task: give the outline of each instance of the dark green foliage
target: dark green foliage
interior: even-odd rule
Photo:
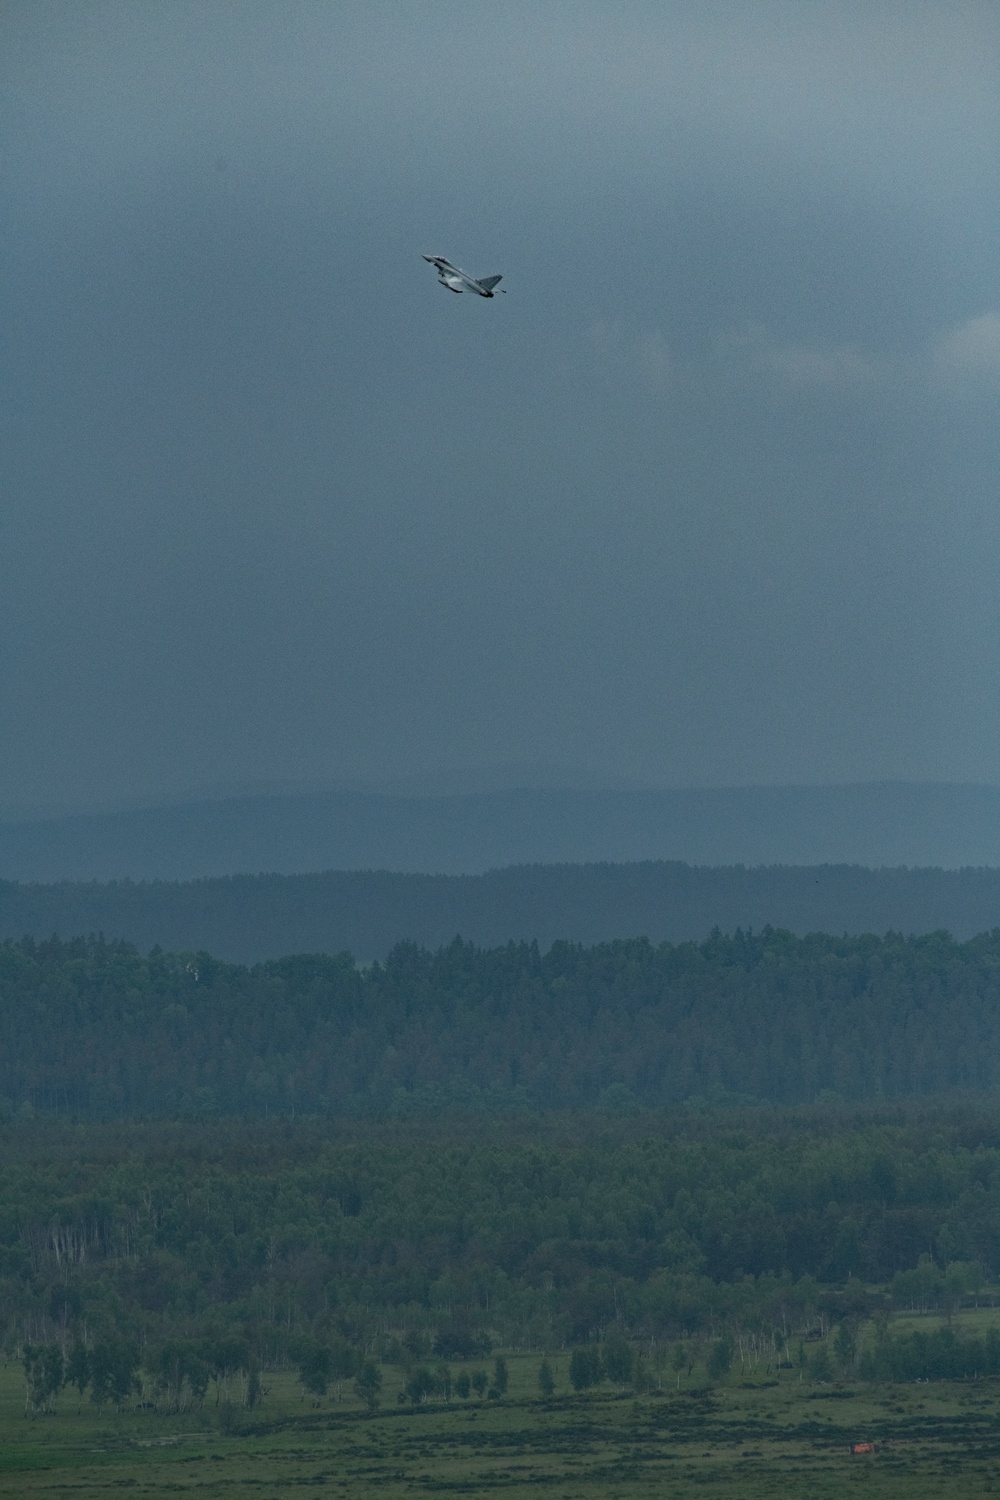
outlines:
[[[710,1348],[706,1364],[707,1373],[714,1382],[723,1378],[729,1371],[733,1362],[734,1352],[731,1339],[726,1335],[714,1341]]]
[[[454,1386],[455,1394],[463,1400],[469,1399],[471,1388],[471,1382],[468,1373],[463,1371],[459,1373],[454,1382]]]
[[[172,1338],[148,1345],[143,1356],[143,1367],[168,1405],[177,1410],[190,1404],[200,1405],[204,1401],[210,1382],[214,1380],[220,1387],[237,1374],[247,1371],[251,1357],[246,1341],[238,1337],[219,1338]]]
[[[218,1381],[224,1381],[239,1373],[245,1374],[250,1368],[252,1361],[248,1345],[245,1339],[237,1337],[221,1338],[216,1337],[204,1341],[201,1346],[201,1355],[211,1372],[212,1378]]]
[[[405,1332],[402,1342],[404,1350],[411,1360],[416,1361],[426,1359],[431,1350],[432,1341],[427,1332],[422,1329],[411,1328]]]
[[[437,1385],[436,1378],[426,1366],[416,1366],[410,1373],[405,1385],[405,1391],[406,1395],[413,1405],[420,1404],[436,1391]]]
[[[36,1346],[25,1344],[22,1353],[22,1362],[26,1380],[27,1402],[33,1412],[43,1412],[49,1410],[53,1399],[66,1381],[63,1351],[58,1343]]]
[[[90,1117],[339,1114],[416,1118],[428,1112],[582,1108],[613,1100],[649,1107],[689,1101],[798,1103],[822,1098],[879,1099],[958,1089],[986,1092],[1000,1090],[1000,930],[961,944],[940,933],[916,939],[806,937],[769,930],[674,946],[637,939],[586,949],[559,942],[546,955],[527,943],[485,952],[458,941],[435,954],[406,944],[363,973],[348,956],[301,955],[242,969],[201,954],[138,953],[126,944],[87,940],[0,944],[0,1093],[8,1108]],[[860,1271],[858,1231],[845,1222],[836,1246],[841,1276]],[[870,1162],[869,1185],[887,1209],[897,1201],[892,1169]],[[345,1178],[337,1193],[345,1217],[364,1211],[359,1185]]]
[[[845,1376],[849,1375],[854,1365],[857,1355],[857,1341],[855,1331],[849,1322],[845,1321],[838,1326],[834,1339],[834,1356],[839,1372]]]
[[[506,1361],[502,1356],[498,1356],[494,1363],[493,1386],[500,1398],[507,1393],[509,1381],[508,1367]]]
[[[471,1377],[471,1385],[479,1399],[483,1398],[487,1390],[489,1382],[485,1371],[481,1370],[475,1370]]]
[[[366,1360],[361,1366],[354,1381],[354,1390],[359,1399],[363,1401],[370,1410],[375,1410],[381,1403],[382,1375],[378,1366],[372,1360]]]
[[[676,1375],[676,1386],[679,1391],[681,1378],[688,1364],[689,1356],[686,1347],[679,1342],[675,1347],[671,1359],[671,1367]]]
[[[357,1374],[362,1363],[357,1349],[343,1339],[334,1339],[329,1347],[330,1363],[330,1376],[335,1382],[351,1378]]]
[[[555,1381],[551,1367],[547,1358],[542,1360],[538,1373],[537,1380],[538,1388],[543,1398],[548,1398],[553,1395],[555,1388]]]
[[[145,1353],[144,1366],[170,1409],[177,1411],[190,1402],[199,1405],[204,1400],[212,1374],[209,1349],[204,1342],[187,1339],[171,1339]],[[91,1359],[91,1372],[94,1368],[93,1353]]]
[[[141,1361],[136,1343],[128,1338],[110,1337],[97,1340],[89,1352],[89,1382],[91,1390],[91,1401],[98,1405],[111,1402],[120,1408],[137,1387],[137,1372]],[[204,1368],[198,1360],[196,1380],[199,1384]],[[207,1388],[207,1372],[205,1372],[205,1386],[201,1389]]]
[[[310,1339],[302,1341],[298,1355],[298,1368],[299,1378],[306,1390],[316,1395],[325,1395],[332,1371],[331,1351],[328,1347]]]
[[[595,1347],[583,1346],[572,1351],[570,1363],[570,1380],[575,1391],[579,1392],[594,1386],[603,1378],[604,1369],[600,1351]]]
[[[459,1314],[447,1318],[439,1328],[434,1343],[433,1351],[436,1355],[447,1358],[470,1358],[491,1353],[492,1346],[488,1335],[481,1330],[477,1330],[468,1316]]]
[[[372,1353],[409,1373],[442,1359],[441,1348],[460,1335],[464,1348],[578,1346],[573,1365],[584,1389],[606,1373],[619,1387],[645,1380],[626,1363],[640,1340],[652,1350],[684,1344],[693,1363],[706,1336],[724,1329],[745,1348],[777,1329],[791,1352],[809,1330],[828,1325],[833,1374],[853,1372],[852,1330],[896,1306],[958,1311],[1000,1273],[1000,1113],[936,1104],[916,1110],[737,1111],[353,1124],[314,1121],[204,1122],[77,1126],[41,1121],[0,1124],[0,1324],[7,1348],[61,1344],[69,1355],[65,1379],[105,1404],[128,1400],[140,1363],[162,1409],[185,1409],[205,1400],[251,1404],[261,1367],[299,1368],[310,1390],[353,1379]],[[481,1395],[504,1385],[499,1367],[469,1382]],[[845,1278],[842,1248],[848,1242],[858,1275]]]
[[[616,1330],[607,1336],[604,1342],[602,1353],[604,1371],[608,1379],[622,1387],[631,1382],[635,1365],[635,1352],[632,1345]]]
[[[81,1396],[89,1382],[90,1377],[89,1364],[89,1355],[85,1345],[78,1341],[73,1345],[66,1363],[65,1372],[65,1383],[75,1385]]]
[[[928,1332],[918,1331],[895,1339],[884,1335],[862,1353],[858,1362],[858,1372],[864,1380],[906,1382],[918,1380],[961,1380],[1000,1375],[1000,1331],[990,1327],[983,1338],[960,1338],[952,1328],[945,1326]]]

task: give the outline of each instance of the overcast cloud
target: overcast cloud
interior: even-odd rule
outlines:
[[[1000,423],[1000,15],[994,2],[495,4],[26,2],[3,6],[4,290],[0,343],[5,382],[0,513],[0,806],[89,805],[231,783],[394,777],[445,766],[551,761],[674,786],[914,778],[996,782],[1000,721]],[[439,289],[421,251],[506,278],[493,306]]]

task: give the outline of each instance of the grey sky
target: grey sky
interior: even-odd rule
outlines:
[[[227,782],[403,776],[441,766],[548,761],[675,785],[907,778],[996,782],[1000,719],[1000,423],[1000,15],[994,3],[467,4],[44,3],[4,5],[0,123],[4,142],[2,499],[0,503],[0,805],[108,802]],[[508,295],[492,303],[442,292],[420,252],[444,254],[475,274],[503,272]]]

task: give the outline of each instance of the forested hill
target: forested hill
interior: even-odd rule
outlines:
[[[6,1109],[104,1116],[198,1114],[221,1112],[375,1114],[435,1110],[660,1106],[696,1099],[804,1102],[833,1093],[845,1099],[875,1099],[953,1090],[1000,1091],[1000,929],[963,944],[941,933],[914,939],[808,937],[768,929],[757,935],[713,936],[699,945],[619,941],[595,947],[516,945],[485,951],[458,941],[436,952],[400,944],[384,963],[360,971],[349,956],[302,955],[248,968],[224,964],[205,954],[140,953],[126,944],[90,940],[6,943],[0,947],[0,1089]]]
[[[849,865],[703,868],[671,861],[637,864],[518,866],[474,876],[437,876],[368,871],[226,877],[184,882],[132,882],[26,885],[0,881],[0,938],[96,932],[133,942],[143,949],[207,950],[228,960],[249,963],[301,952],[350,950],[361,961],[384,958],[399,940],[410,940],[435,949],[459,935],[484,947],[531,939],[546,948],[559,939],[590,944],[620,937],[645,936],[654,942],[698,941],[715,927],[728,932],[771,925],[800,933],[927,932],[943,928],[964,939],[1000,925],[1000,869],[870,869]]]

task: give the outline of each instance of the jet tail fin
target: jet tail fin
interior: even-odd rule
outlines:
[[[487,290],[491,290],[504,278],[500,275],[485,277],[479,279],[479,284]]]

